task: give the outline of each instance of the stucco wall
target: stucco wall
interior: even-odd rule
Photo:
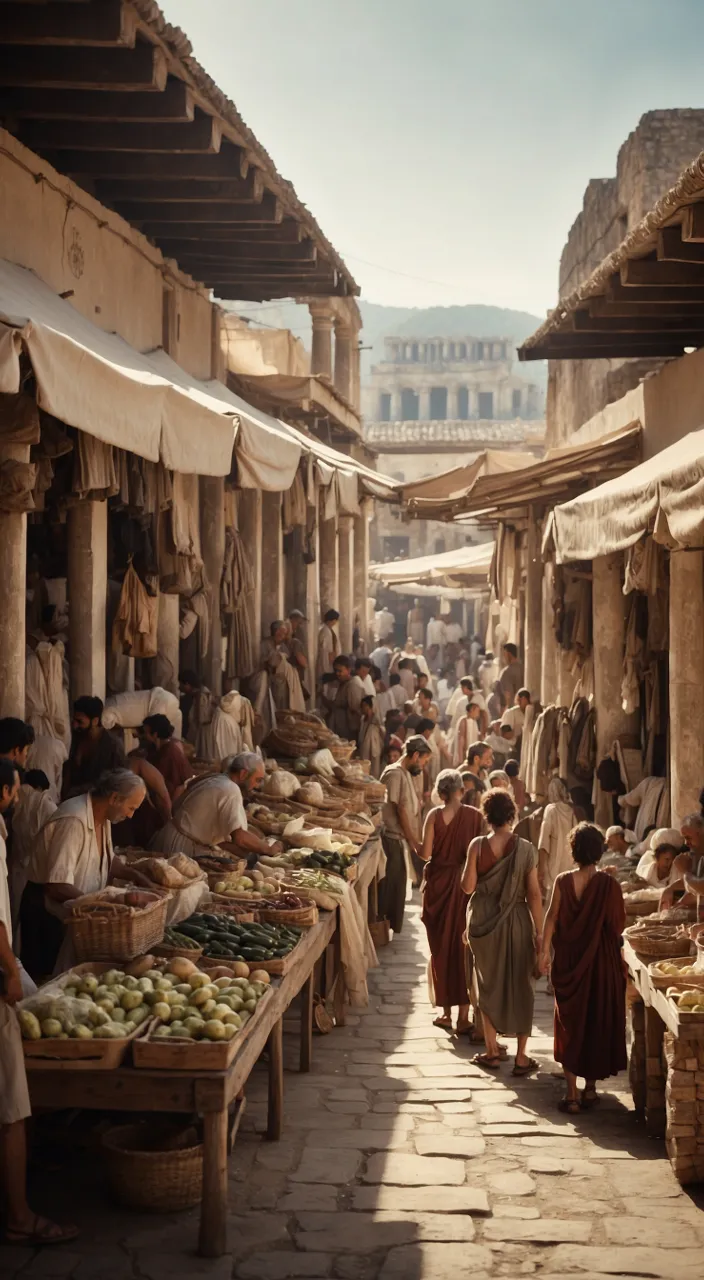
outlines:
[[[172,357],[195,377],[210,378],[212,364],[211,305],[205,290],[197,286],[132,227],[25,148],[5,131],[0,129],[0,257],[32,270],[56,293],[74,290],[69,302],[89,320],[104,330],[116,332],[135,348],[145,351],[162,345],[162,296],[165,283],[172,286],[175,294]]]

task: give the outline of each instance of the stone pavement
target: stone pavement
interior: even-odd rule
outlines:
[[[74,1159],[39,1190],[43,1208],[63,1209],[81,1223],[83,1234],[71,1252],[5,1250],[0,1256],[0,1274],[35,1279],[64,1276],[84,1280],[176,1280],[192,1275],[235,1280],[336,1277],[340,1280],[477,1280],[534,1275],[592,1280],[603,1276],[658,1277],[662,1280],[701,1280],[704,1275],[704,1213],[673,1178],[662,1143],[649,1140],[633,1112],[625,1075],[612,1082],[600,1108],[573,1119],[555,1109],[562,1090],[552,1072],[551,1003],[543,990],[536,999],[536,1034],[530,1047],[543,1066],[535,1078],[513,1080],[508,1062],[494,1075],[470,1064],[474,1048],[433,1027],[425,981],[427,948],[416,902],[409,907],[403,934],[381,953],[382,967],[372,975],[370,1007],[349,1014],[347,1026],[315,1040],[312,1074],[286,1073],[284,1137],[274,1145],[265,1141],[266,1076],[260,1068],[249,1083],[247,1112],[231,1163],[231,1256],[212,1262],[194,1257],[197,1213],[148,1218],[109,1207],[103,1187],[95,1184],[96,1159]],[[290,1035],[287,1046],[293,1069],[298,1037]]]

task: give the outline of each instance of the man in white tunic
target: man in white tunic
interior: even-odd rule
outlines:
[[[242,793],[251,794],[260,787],[264,777],[264,765],[261,757],[253,753],[242,753],[229,760],[224,772],[206,775],[189,784],[174,805],[171,820],[151,839],[150,850],[168,855],[179,851],[191,856],[211,852],[214,848],[226,845],[242,856],[252,852],[269,854],[280,849],[280,845],[272,846],[249,830]]]

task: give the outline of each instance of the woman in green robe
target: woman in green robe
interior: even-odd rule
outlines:
[[[461,886],[470,897],[467,913],[467,936],[473,957],[485,1038],[485,1052],[475,1056],[474,1061],[487,1068],[498,1069],[501,1060],[497,1034],[517,1036],[517,1052],[512,1075],[523,1076],[536,1069],[538,1064],[525,1053],[533,1018],[533,982],[536,971],[536,957],[540,950],[543,918],[541,893],[537,873],[538,854],[531,842],[515,836],[516,807],[511,795],[504,790],[494,789],[482,796],[481,807],[490,829],[487,836],[475,839],[470,843]]]

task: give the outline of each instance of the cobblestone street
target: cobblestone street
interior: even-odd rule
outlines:
[[[537,1033],[530,1046],[543,1065],[535,1079],[511,1079],[509,1062],[494,1076],[469,1063],[474,1048],[434,1029],[425,985],[425,936],[416,903],[408,909],[404,933],[382,952],[382,967],[371,976],[370,1008],[349,1014],[347,1027],[315,1040],[312,1075],[286,1071],[285,1131],[279,1144],[265,1141],[266,1075],[261,1065],[250,1082],[247,1113],[231,1163],[230,1256],[211,1262],[194,1257],[198,1213],[149,1218],[109,1208],[103,1185],[95,1185],[96,1158],[80,1159],[39,1187],[44,1199],[82,1224],[79,1244],[35,1255],[25,1250],[4,1251],[3,1261],[10,1273],[29,1278],[70,1276],[78,1280],[177,1280],[188,1275],[245,1280],[282,1280],[286,1277],[337,1277],[341,1280],[428,1280],[526,1275],[659,1277],[663,1280],[701,1280],[704,1251],[704,1214],[674,1180],[661,1143],[648,1138],[634,1116],[625,1076],[612,1083],[599,1109],[567,1122],[556,1109],[562,1086],[553,1074],[550,1000],[542,990],[536,1002]],[[290,1068],[294,1068],[297,1036],[287,1038]]]

